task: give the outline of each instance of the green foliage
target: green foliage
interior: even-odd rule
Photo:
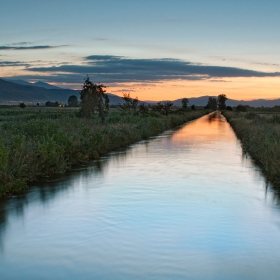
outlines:
[[[221,94],[219,95],[218,96],[218,107],[220,110],[224,110],[226,107],[226,100],[228,99],[225,94]]]
[[[253,159],[258,163],[269,180],[278,188],[280,188],[280,173],[279,169],[280,163],[280,144],[279,140],[280,138],[279,117],[277,116],[267,117],[261,116],[253,112],[245,113],[247,114],[235,112],[223,111],[224,115],[232,126],[236,134],[241,140],[244,151],[249,152]]]
[[[89,119],[93,117],[94,115],[95,110],[97,110],[102,121],[103,122],[105,121],[105,117],[109,109],[109,98],[107,94],[105,94],[105,88],[107,87],[102,84],[98,84],[92,83],[89,79],[89,77],[87,77],[84,82],[82,91],[80,93],[81,103],[80,116]]]
[[[171,101],[168,101],[164,102],[159,102],[155,105],[151,106],[151,109],[155,112],[157,112],[165,115],[168,116],[168,115],[171,111],[172,106],[173,108],[173,103],[169,102]]]
[[[144,104],[145,103],[141,103],[139,106],[139,113],[142,115],[148,115],[149,111],[149,106]]]
[[[68,106],[71,107],[78,107],[79,105],[79,103],[77,97],[75,95],[71,95],[68,99]]]
[[[257,117],[257,114],[253,112],[248,112],[250,113],[246,113],[245,118],[252,120],[253,119]]]
[[[102,120],[96,119],[77,118],[75,115],[77,111],[69,108],[59,108],[43,109],[36,107],[35,109],[21,110],[18,108],[0,109],[0,115],[6,118],[0,125],[0,196],[4,196],[21,191],[27,188],[29,182],[45,177],[64,172],[76,164],[98,158],[103,155],[111,151],[157,134],[167,129],[181,124],[185,122],[200,117],[208,112],[204,110],[191,111],[174,112],[166,117],[162,117],[162,113],[151,111],[142,114],[124,114],[121,112],[110,112],[107,119],[106,125],[102,125]],[[145,105],[145,110],[149,107]]]
[[[124,101],[124,104],[120,104],[119,107],[122,111],[129,113],[137,114],[136,113],[138,105],[138,97],[132,98],[130,95],[130,93],[123,93],[123,97],[122,97]]]
[[[280,115],[273,115],[272,117],[268,119],[268,122],[276,124],[280,124]]]
[[[55,102],[47,101],[45,104],[46,107],[57,107],[61,106],[61,104],[57,102]]]
[[[187,98],[183,98],[182,101],[182,108],[187,108],[189,101]]]
[[[208,100],[207,105],[204,107],[207,109],[217,110],[217,102],[218,102],[216,98],[212,97],[209,97]]]
[[[248,106],[244,105],[239,104],[236,108],[236,111],[241,112],[246,112],[247,111],[247,107]]]
[[[5,174],[6,170],[7,172],[8,163],[9,151],[7,147],[5,146],[3,141],[0,141],[0,178],[2,178]]]

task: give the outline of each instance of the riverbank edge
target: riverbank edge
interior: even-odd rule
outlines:
[[[264,163],[266,162],[262,154],[257,152],[261,147],[254,149],[252,147],[251,142],[254,137],[249,137],[251,136],[257,133],[257,132],[254,133],[252,125],[246,125],[246,122],[240,122],[241,118],[238,119],[233,117],[237,117],[236,113],[225,111],[221,111],[222,115],[226,118],[227,122],[229,123],[237,137],[240,140],[243,152],[248,153],[255,163],[255,164],[259,166],[263,174],[267,180],[271,182],[274,187],[280,192],[280,174],[276,174],[271,171],[276,169],[274,168],[272,169],[270,165]],[[262,140],[262,144],[265,145],[265,144]]]
[[[73,166],[76,166],[82,163],[85,164],[97,159],[121,148],[125,148],[142,140],[148,139],[155,136],[159,135],[165,131],[174,128],[181,126],[191,121],[195,120],[208,114],[212,112],[212,110],[200,110],[196,111],[192,111],[186,112],[182,114],[174,114],[167,116],[162,116],[161,118],[157,118],[161,121],[162,125],[161,127],[158,126],[156,130],[151,130],[147,132],[140,134],[133,138],[126,138],[125,142],[114,143],[114,148],[112,149],[108,148],[98,152],[97,151],[93,157],[88,154],[84,156],[89,159],[86,161],[82,161],[78,159],[72,162],[70,166],[62,172],[57,170],[49,176],[45,176],[51,179],[51,177],[71,170]],[[21,178],[16,179],[12,182],[0,186],[0,199],[8,198],[16,194],[20,194],[30,188],[30,185],[43,178],[43,176],[36,176],[35,180],[25,180]],[[120,137],[124,134],[123,136],[127,136],[124,131],[117,131],[120,135]],[[176,115],[176,121],[171,119]]]

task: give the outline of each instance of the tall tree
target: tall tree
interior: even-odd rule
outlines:
[[[173,105],[173,103],[169,101],[165,102],[163,104],[163,110],[166,116],[169,114]]]
[[[218,106],[220,110],[224,110],[226,107],[226,100],[228,99],[225,94],[220,94],[218,97]]]
[[[189,101],[187,98],[183,98],[182,101],[182,108],[187,108]]]
[[[109,98],[107,94],[105,94],[106,90],[104,89],[107,87],[102,84],[97,84],[93,83],[89,80],[89,76],[85,80],[82,90],[80,93],[81,104],[81,108],[80,113],[81,117],[89,118],[93,117],[95,109],[96,110],[98,110],[99,115],[102,120],[103,123],[105,119],[105,112],[109,110]]]
[[[213,97],[209,97],[208,99],[207,106],[206,104],[205,108],[215,110],[217,109],[217,99]]]

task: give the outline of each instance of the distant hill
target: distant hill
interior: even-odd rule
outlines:
[[[273,107],[277,105],[280,105],[280,99],[268,100],[264,99],[250,100],[252,101],[237,100],[229,99],[226,101],[226,105],[231,106],[236,106],[240,104],[244,105],[248,105],[252,107],[263,107],[261,106],[268,107]],[[190,106],[194,104],[194,105],[199,106],[205,106],[207,103],[208,99],[210,96],[204,96],[200,97],[194,98],[189,98],[188,97],[189,101],[188,105]],[[175,106],[181,106],[182,104],[182,99],[176,99],[178,100],[174,100],[173,102]],[[212,97],[218,98],[215,96],[211,96]]]
[[[0,78],[0,104],[18,104],[19,102],[34,103],[44,103],[47,101],[57,101],[61,103],[66,103],[70,95],[75,95],[79,98],[79,91],[70,90],[66,89],[48,89],[41,87],[30,85],[25,85],[17,83],[11,82],[6,81]]]
[[[22,80],[18,79],[20,80],[8,79],[2,79],[9,82],[17,83],[17,84],[33,86],[42,87],[48,89],[62,89],[62,88],[51,85],[50,84],[39,81],[34,83],[30,83],[26,81]]]
[[[80,91],[77,90],[65,89],[53,86],[43,82],[31,83],[21,80],[14,80],[0,79],[0,104],[12,104],[16,105],[20,102],[24,102],[28,104],[44,103],[48,101],[56,101],[63,104],[67,104],[68,96],[75,95],[79,100],[80,96]],[[254,107],[273,107],[276,105],[280,105],[280,98],[273,100],[260,99],[249,101],[228,99],[226,104],[230,106],[236,106],[240,104],[244,105],[248,105]],[[193,105],[200,106],[206,106],[209,96],[202,96],[195,98],[189,98],[189,106]],[[109,93],[108,94],[110,101],[110,105],[116,105],[124,103],[122,97]],[[182,106],[181,99],[177,99],[171,102],[176,106]],[[155,101],[144,101],[145,103],[154,104],[158,103]]]
[[[79,99],[80,97],[80,91],[76,90],[58,88],[42,82],[37,82],[36,85],[20,80],[15,80],[18,82],[13,82],[2,79],[0,79],[0,104],[7,104],[16,105],[20,102],[24,102],[28,104],[44,103],[48,101],[56,101],[63,104],[67,104],[69,96],[74,95]],[[123,99],[116,95],[108,93],[111,105],[115,105],[123,103]]]
[[[50,85],[50,84],[39,81],[35,83],[30,84],[33,86],[42,87],[48,89],[63,89],[52,85]]]

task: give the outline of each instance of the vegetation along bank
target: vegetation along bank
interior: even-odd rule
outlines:
[[[270,112],[269,114],[265,114],[256,109],[255,111],[245,112],[239,112],[223,111],[223,114],[231,125],[240,140],[241,140],[244,152],[249,153],[262,169],[264,173],[274,186],[280,189],[280,118],[280,114]]]
[[[174,109],[167,112],[158,105],[153,108],[147,108],[144,104],[132,107],[128,104],[120,109],[114,109],[99,116],[98,112],[82,118],[81,114],[89,114],[86,109],[82,110],[71,108],[34,108],[30,107],[22,108],[4,107],[0,109],[0,197],[8,196],[28,188],[28,183],[38,179],[67,171],[74,165],[94,159],[98,159],[102,155],[119,148],[127,146],[135,142],[160,133],[167,129],[177,126],[211,112],[208,110]]]

